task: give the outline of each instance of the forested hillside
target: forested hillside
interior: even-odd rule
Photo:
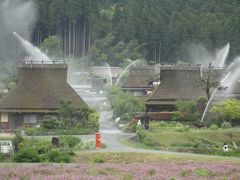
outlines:
[[[228,42],[231,44],[230,57],[234,57],[240,54],[240,0],[37,0],[38,6],[38,22],[33,36],[33,40],[36,45],[40,45],[48,36],[57,35],[60,39],[59,51],[62,52],[62,56],[66,57],[72,55],[79,57],[88,56],[91,61],[90,64],[100,64],[107,61],[110,65],[118,65],[122,63],[124,59],[129,58],[133,60],[139,58],[144,58],[148,61],[159,62],[175,62],[179,60],[183,61],[186,59],[187,47],[192,44],[200,44],[211,50],[222,47]]]

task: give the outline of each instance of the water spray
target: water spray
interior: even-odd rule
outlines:
[[[13,33],[13,34],[19,41],[27,53],[29,54],[33,61],[44,62],[52,62],[52,61],[47,55],[42,52],[41,51],[40,49],[33,45],[29,42],[20,36],[18,33],[14,32]]]

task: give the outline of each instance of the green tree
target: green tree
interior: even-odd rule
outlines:
[[[107,89],[108,95],[112,105],[114,108],[114,112],[113,112],[115,117],[119,117],[124,115],[127,114],[130,116],[131,116],[137,112],[143,112],[145,107],[144,106],[144,102],[138,99],[132,95],[128,93],[123,92],[120,88],[115,86],[116,87],[110,87]]]
[[[60,100],[60,106],[58,114],[62,125],[62,128],[72,128],[76,127],[85,128],[90,128],[98,130],[99,128],[99,114],[95,111],[87,107],[80,108],[76,107],[69,101]]]
[[[122,0],[118,1],[104,0],[36,0],[39,6],[37,25],[35,29],[33,39],[35,44],[39,45],[43,40],[52,35],[58,35],[60,39],[60,48],[63,53],[62,55],[66,57],[70,55],[79,56],[83,56],[87,54],[93,45],[99,50],[102,57],[106,58],[108,63],[114,65],[118,65],[126,54],[131,54],[132,50],[127,48],[118,49],[114,47],[122,43],[126,46],[131,41],[137,42],[136,47],[142,46],[138,53],[147,60],[155,62],[163,58],[165,62],[175,62],[179,60],[185,60],[188,56],[186,49],[192,43],[197,44],[201,44],[211,50],[221,47],[228,42],[231,44],[230,57],[234,57],[240,52],[239,32],[240,22],[240,4],[238,0],[210,0],[203,0],[199,1],[193,0],[163,0],[159,1],[153,0]],[[102,48],[100,44],[106,40],[105,38],[110,35],[114,36],[108,48]],[[94,63],[99,61],[93,60]]]
[[[60,44],[60,40],[59,40],[58,36],[49,36],[48,38],[44,39],[44,40],[40,45],[40,49],[50,56],[55,57],[59,57],[60,55],[59,48]]]
[[[210,110],[210,112],[216,113],[218,114],[221,121],[222,122],[226,121],[230,122],[235,121],[239,121],[240,119],[240,101],[236,99],[228,99],[224,100],[215,104]]]

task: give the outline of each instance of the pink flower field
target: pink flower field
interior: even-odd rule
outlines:
[[[170,179],[185,180],[192,179],[190,180],[203,179],[215,179],[219,180],[230,179],[236,180],[240,179],[240,164],[232,163],[226,163],[220,162],[214,163],[215,162],[208,163],[188,161],[184,162],[176,163],[171,162],[155,163],[140,163],[120,164],[104,163],[100,164],[88,163],[64,164],[11,164],[1,165],[0,172],[0,179],[3,180],[77,180],[81,179],[92,180],[106,179],[110,180],[121,179],[138,179],[140,180],[153,179],[159,180],[164,179],[168,180]]]

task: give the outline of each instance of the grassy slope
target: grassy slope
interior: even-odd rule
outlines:
[[[213,149],[220,151],[222,151],[223,144],[226,143],[228,144],[230,149],[233,149],[232,144],[232,138],[234,138],[236,143],[240,145],[240,128],[233,128],[225,130],[223,129],[214,130],[206,129],[198,129],[178,127],[172,126],[174,127],[166,126],[162,127],[155,124],[156,125],[150,126],[150,130],[146,132],[147,136],[144,144],[149,148],[182,151],[187,151],[191,152],[197,147],[202,149],[206,148]],[[139,146],[137,142],[134,146]]]

